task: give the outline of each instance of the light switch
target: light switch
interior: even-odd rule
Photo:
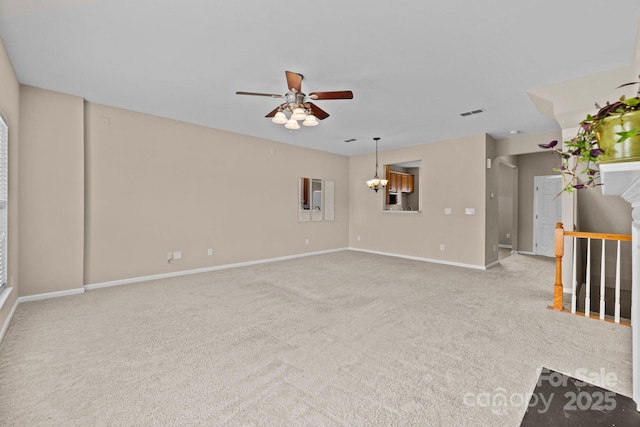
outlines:
[[[450,208],[446,208],[445,207],[444,212],[446,215],[450,215],[452,213],[452,209]]]
[[[465,214],[470,215],[474,215],[475,213],[475,209],[473,208],[465,208]]]

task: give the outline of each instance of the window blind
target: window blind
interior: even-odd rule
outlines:
[[[8,126],[0,116],[0,293],[7,283],[7,238],[8,224],[7,220],[8,190]]]

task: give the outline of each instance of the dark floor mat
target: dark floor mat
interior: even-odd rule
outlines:
[[[631,398],[617,394],[604,388],[543,368],[529,403],[529,406],[520,427],[560,426],[582,426],[586,427],[599,426],[634,427],[640,426],[640,414],[637,410],[637,405]],[[607,377],[603,374],[602,385],[606,385]]]

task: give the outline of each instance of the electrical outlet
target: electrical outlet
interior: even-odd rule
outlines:
[[[305,241],[305,244],[308,245],[309,245],[309,241],[310,242],[308,237]]]
[[[213,254],[213,249],[211,248],[209,248],[207,252],[208,256],[212,256]]]
[[[506,233],[506,238],[510,238],[510,233]]]
[[[445,208],[444,211],[445,215],[450,215],[452,213],[452,209],[450,208]]]
[[[360,241],[361,240],[361,236],[358,235],[357,237],[357,241]]]
[[[178,260],[182,258],[182,252],[180,251],[176,251],[174,252],[173,253],[173,259]]]
[[[444,244],[440,244],[440,251],[445,251],[445,246]]]

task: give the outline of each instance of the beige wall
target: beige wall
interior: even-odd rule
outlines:
[[[18,206],[19,202],[18,192],[19,128],[19,110],[20,86],[11,63],[6,52],[4,45],[0,39],[0,114],[8,126],[9,145],[8,149],[9,159],[9,170],[8,231],[8,285],[14,288],[5,304],[0,309],[0,329],[5,324],[18,296],[20,287],[19,272],[19,226]]]
[[[85,285],[138,277],[348,247],[348,161],[346,157],[226,132],[96,104],[88,103],[86,109],[87,191],[85,271]],[[335,221],[298,223],[298,180],[299,176],[335,180]],[[182,251],[182,259],[167,263],[168,251]],[[214,250],[214,256],[206,255],[209,248]]]
[[[559,164],[558,156],[542,149],[537,144],[547,143],[553,140],[563,141],[561,129],[547,132],[519,135],[496,141],[496,154],[503,157],[508,163],[517,166],[517,188],[514,194],[517,200],[513,212],[515,224],[511,227],[515,229],[511,235],[512,250],[528,253],[533,252],[533,223],[534,201],[534,176],[558,175],[553,169]],[[500,233],[501,242],[507,241],[504,227]]]
[[[532,253],[534,238],[533,234],[534,212],[534,176],[543,176],[556,175],[559,173],[552,170],[559,164],[559,157],[553,153],[547,152],[540,152],[540,153],[521,155],[519,159],[518,198],[519,225],[518,234],[518,251]]]
[[[484,159],[491,161],[491,167],[485,167],[485,186],[484,190],[485,200],[485,258],[484,265],[490,265],[498,261],[499,255],[498,251],[499,241],[499,170],[496,155],[496,141],[486,134],[486,151]]]
[[[499,197],[499,244],[506,246],[513,246],[514,240],[517,240],[514,235],[517,231],[514,226],[514,222],[516,211],[514,204],[517,199],[516,189],[517,181],[517,175],[518,169],[499,162],[498,171],[499,169],[499,189],[498,193]]]
[[[618,196],[604,196],[600,188],[577,191],[578,219],[577,223],[579,231],[590,232],[620,234],[632,234],[632,208],[629,202]]]
[[[82,98],[21,85],[20,96],[20,256],[21,296],[82,288],[83,245],[84,239],[84,152],[83,147],[84,133],[83,116],[84,102]]]
[[[554,131],[517,135],[502,139],[496,141],[496,156],[511,156],[541,152],[542,149],[537,144],[547,143],[553,140],[562,141],[562,133],[559,129]]]
[[[371,177],[375,160],[375,153],[349,158],[350,217],[349,244],[352,248],[390,253],[483,267],[485,266],[486,170],[487,139],[484,134],[388,151],[384,151],[384,139],[380,144],[379,162],[382,170],[384,164],[421,160],[420,187],[422,191],[422,212],[384,212],[382,208],[384,193],[370,191],[364,182]],[[475,208],[476,215],[464,215],[467,207]],[[452,215],[445,215],[443,210],[448,207],[452,209]],[[440,244],[445,244],[445,251],[440,251]]]

